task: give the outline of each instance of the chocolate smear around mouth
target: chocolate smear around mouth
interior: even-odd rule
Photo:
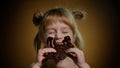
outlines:
[[[45,58],[43,61],[43,63],[50,59],[56,60],[54,61],[56,62],[60,62],[58,61],[63,60],[70,54],[66,53],[66,51],[67,49],[72,48],[74,47],[71,42],[71,40],[69,36],[64,37],[64,40],[62,42],[62,44],[55,43],[57,42],[53,39],[54,38],[48,37],[47,42],[47,46],[45,46],[49,48],[49,47],[53,48],[58,52],[54,53],[53,52],[51,53],[46,53],[44,54]],[[54,48],[53,46],[54,44]]]

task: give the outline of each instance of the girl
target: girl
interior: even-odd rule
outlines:
[[[63,40],[65,36],[69,36],[71,39],[72,45],[73,43],[75,47],[74,48],[70,48],[65,51],[67,53],[75,53],[76,57],[77,57],[77,61],[73,61],[75,60],[67,56],[64,60],[61,60],[57,63],[55,63],[55,67],[58,68],[90,68],[88,64],[86,63],[83,51],[82,50],[82,38],[77,27],[74,17],[70,11],[68,9],[64,8],[53,8],[55,9],[48,10],[43,16],[39,14],[37,14],[37,15],[33,17],[33,20],[34,24],[38,26],[39,28],[38,34],[37,35],[35,39],[35,47],[37,54],[37,59],[35,63],[33,65],[32,63],[32,68],[38,68],[47,67],[47,66],[48,63],[48,66],[53,62],[51,61],[46,61],[46,63],[44,64],[42,63],[45,58],[44,54],[49,53],[54,53],[52,52],[56,53],[57,51],[53,48],[45,48],[46,45],[47,47],[47,38],[50,37],[54,38],[56,43],[58,44],[62,44],[62,40]],[[48,67],[49,68],[54,68],[52,67]]]

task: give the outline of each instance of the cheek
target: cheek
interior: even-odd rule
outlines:
[[[45,33],[44,36],[43,40],[46,41],[48,37],[53,37],[54,39],[54,35],[49,34]]]
[[[74,43],[75,41],[75,36],[72,36],[71,42]]]
[[[69,33],[71,34],[69,35],[71,39],[72,44],[75,40],[75,37],[73,33]]]

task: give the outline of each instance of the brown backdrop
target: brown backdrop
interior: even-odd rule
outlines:
[[[5,1],[1,2],[1,8],[2,8],[1,12],[2,16],[2,22],[0,22],[1,30],[0,34],[1,40],[0,38],[1,43],[0,47],[1,53],[1,64],[2,68],[30,68],[30,64],[35,61],[35,53],[33,45],[33,40],[36,34],[38,29],[32,24],[32,20],[33,12],[37,10],[44,12],[49,9],[57,6],[61,6],[69,8],[71,10],[78,9],[83,10],[87,12],[86,19],[82,21],[77,21],[79,28],[82,34],[85,41],[85,45],[84,49],[86,60],[89,64],[90,64],[91,68],[114,68],[117,56],[117,50],[118,40],[119,34],[115,32],[118,32],[118,13],[117,9],[118,9],[117,5],[120,4],[114,1],[106,0],[83,0],[85,1],[81,0],[35,0],[23,1],[19,0],[15,1],[9,1],[3,0]]]

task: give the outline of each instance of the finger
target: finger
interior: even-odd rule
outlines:
[[[40,49],[38,52],[38,54],[42,54],[50,52],[56,52],[56,50],[52,48],[43,48],[45,49]]]
[[[83,51],[78,49],[79,48],[71,48],[69,49],[65,52],[69,53],[72,52],[70,53],[80,54],[84,55]]]
[[[38,61],[41,63],[42,60],[46,58],[44,56],[43,57],[44,53],[55,52],[56,52],[56,50],[52,48],[43,48],[45,49],[40,49],[38,52]]]
[[[41,49],[38,51],[38,55],[42,57],[44,57],[42,56],[46,53],[56,52],[56,50],[52,48],[43,48],[45,49]]]
[[[75,53],[77,58],[79,59],[77,60],[83,59],[84,61],[84,55],[83,51],[78,49],[79,48],[71,48],[67,50],[67,53]]]

